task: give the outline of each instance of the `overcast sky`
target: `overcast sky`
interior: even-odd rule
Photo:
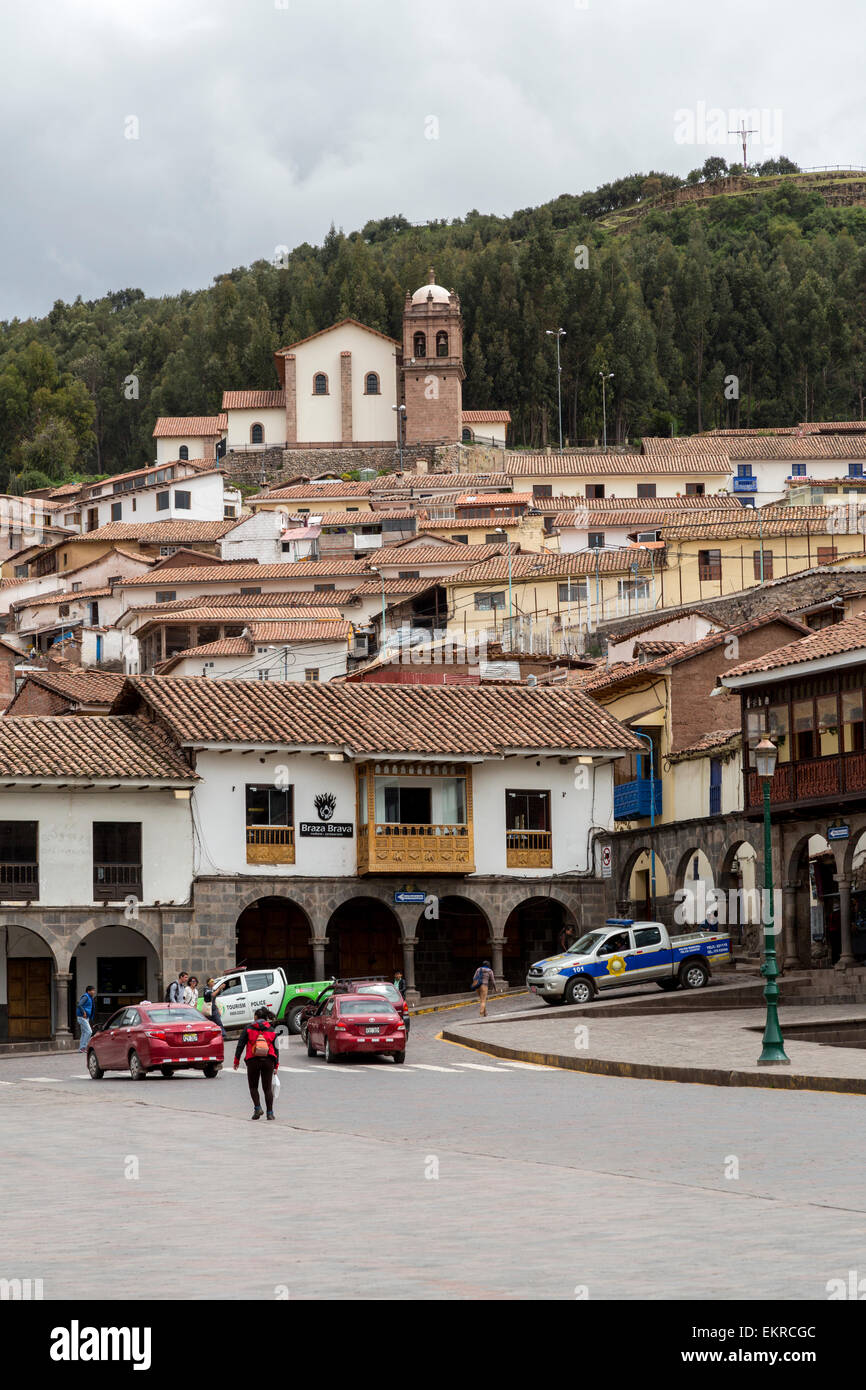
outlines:
[[[803,166],[866,162],[866,103],[860,62],[866,45],[865,0],[530,0],[120,0],[2,0],[0,7],[0,172],[2,179],[0,318],[43,315],[54,302],[135,285],[154,295],[207,285],[215,274],[305,241],[320,243],[331,221],[348,232],[395,211],[416,222],[478,210],[505,213],[652,167],[685,175],[712,153],[740,159],[736,147],[717,139],[728,113],[757,113],[756,160],[783,151]]]

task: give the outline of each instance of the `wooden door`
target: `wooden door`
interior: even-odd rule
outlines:
[[[51,961],[46,958],[14,958],[7,959],[9,1041],[47,1039],[51,1037]]]

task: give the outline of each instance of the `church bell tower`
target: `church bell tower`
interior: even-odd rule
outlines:
[[[410,295],[407,291],[403,320],[403,400],[406,406],[405,439],[407,444],[457,443],[462,439],[462,382],[465,376],[463,361],[463,327],[458,294],[437,284],[432,266],[428,273],[428,282]]]

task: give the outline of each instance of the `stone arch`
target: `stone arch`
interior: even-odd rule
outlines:
[[[392,976],[395,970],[403,968],[403,933],[401,921],[381,894],[354,891],[346,894],[332,912],[327,924],[327,944],[325,956],[325,974],[340,977],[375,975]]]
[[[153,932],[143,930],[142,921],[130,922],[109,918],[77,934],[78,938],[74,951],[70,951],[70,1007],[74,1017],[74,1001],[90,983],[96,985],[94,1012],[97,1022],[102,1022],[123,1005],[136,1003],[143,999],[159,999],[161,984],[161,958],[159,944],[153,940]]]
[[[36,1041],[50,1038],[57,1028],[55,994],[58,961],[51,942],[41,930],[14,921],[0,929],[0,942],[6,962],[5,1001],[5,1018],[0,1019],[0,1041]]]
[[[763,883],[763,851],[748,838],[740,836],[727,845],[719,862],[716,879],[716,887],[723,894],[725,917],[719,916],[718,926],[729,928],[736,942],[755,946],[760,933],[761,914],[761,895]]]
[[[416,929],[415,966],[416,984],[421,993],[426,995],[457,993],[468,990],[474,971],[483,959],[491,958],[493,931],[489,915],[480,903],[464,894],[450,892],[438,899],[439,918],[428,919],[423,912],[419,914]]]
[[[635,875],[645,876],[648,885],[650,874],[652,845],[645,843],[634,848],[625,860],[619,875],[618,901],[624,904],[631,903],[639,916],[649,913],[648,900],[649,888],[635,882]],[[656,868],[656,898],[667,898],[670,893],[670,872],[665,858],[656,846],[655,852]]]
[[[510,987],[524,986],[529,965],[540,959],[559,953],[579,935],[579,925],[575,913],[560,899],[545,893],[525,897],[512,908],[504,924],[505,945],[503,953],[503,972]]]
[[[236,961],[243,962],[250,968],[265,968],[279,965],[285,970],[289,983],[299,983],[315,977],[315,964],[312,945],[313,933],[310,917],[304,907],[291,896],[275,893],[261,895],[245,906],[238,916],[235,924],[236,946]]]
[[[98,918],[93,917],[86,919],[63,940],[63,948],[57,955],[62,968],[69,969],[72,960],[84,940],[95,932],[108,927],[127,928],[143,938],[160,958],[162,944],[160,927],[154,914],[140,915],[129,920],[124,920],[124,910],[120,909],[113,913],[107,912],[100,914]]]
[[[837,875],[842,875],[846,848],[836,853],[826,838],[813,830],[799,833],[785,854],[782,889],[787,896],[786,913],[787,955],[788,959],[798,958],[801,964],[808,965],[812,959],[814,941],[819,953],[823,950],[832,962],[838,961],[841,950],[841,932]]]

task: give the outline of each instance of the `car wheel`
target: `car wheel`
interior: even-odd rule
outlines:
[[[668,992],[674,991],[679,987],[680,983],[679,979],[674,978],[669,978],[661,979],[656,982],[661,990]]]
[[[134,1081],[143,1081],[146,1077],[147,1073],[136,1051],[133,1050],[129,1056],[129,1068],[131,1076]]]
[[[595,994],[594,987],[586,977],[574,977],[567,982],[565,990],[565,1002],[572,1004],[584,1004],[592,1002]]]
[[[302,999],[288,1008],[284,1017],[284,1021],[288,1030],[289,1034],[297,1036],[301,1033],[301,1019],[304,1009],[309,1006],[310,1000]]]
[[[707,968],[700,960],[685,963],[680,973],[680,981],[684,989],[697,989],[706,985],[709,975]]]
[[[326,1036],[324,1046],[324,1055],[326,1063],[331,1064],[337,1062],[337,1055],[332,1051],[329,1040]]]
[[[161,1066],[160,1071],[163,1077],[169,1078],[173,1077],[175,1069],[171,1066]]]
[[[317,1054],[317,1050],[313,1044],[308,1032],[307,1031],[306,1043],[307,1057],[315,1057]]]
[[[397,1051],[393,1053],[394,1062],[397,1064],[402,1064],[405,1062],[405,1058],[406,1054],[404,1049],[401,1051]]]
[[[87,1066],[90,1077],[95,1080],[102,1079],[104,1075],[104,1069],[99,1066],[98,1060],[94,1050],[89,1050],[87,1058]]]
[[[215,1063],[207,1063],[203,1069],[203,1073],[206,1078],[211,1079],[217,1077],[221,1069],[219,1064]]]

